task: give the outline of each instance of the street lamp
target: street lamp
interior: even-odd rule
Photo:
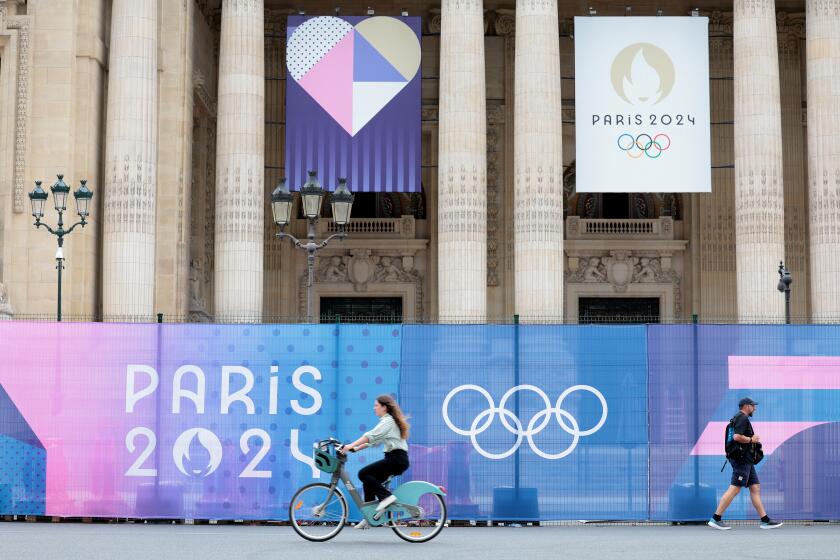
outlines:
[[[48,193],[43,190],[41,180],[35,181],[36,187],[29,195],[32,207],[32,214],[36,220],[34,224],[38,229],[42,226],[51,234],[57,237],[58,246],[56,255],[58,278],[57,321],[62,321],[62,291],[63,249],[64,237],[68,235],[80,224],[83,228],[87,224],[93,192],[87,186],[87,180],[81,180],[79,189],[73,193],[80,221],[74,224],[68,229],[64,229],[63,215],[67,208],[67,199],[71,189],[63,180],[63,174],[57,175],[58,180],[50,189],[53,194],[54,206],[58,214],[57,228],[53,229],[48,225],[40,221],[44,215],[44,207],[48,198]]]
[[[785,310],[786,324],[791,324],[791,316],[790,305],[792,277],[789,271],[784,265],[783,261],[780,261],[778,272],[780,278],[777,287],[777,289],[785,294]]]
[[[312,293],[315,256],[318,250],[322,249],[334,238],[344,239],[347,235],[346,228],[350,220],[354,196],[347,187],[347,179],[341,178],[337,187],[330,197],[333,219],[338,227],[338,232],[319,242],[315,242],[316,226],[325,192],[317,178],[315,171],[309,171],[307,180],[300,190],[303,211],[308,223],[306,240],[301,241],[291,234],[284,231],[285,227],[290,223],[294,197],[288,189],[286,178],[282,178],[271,195],[272,212],[275,224],[281,229],[275,236],[281,239],[289,238],[295,247],[307,253],[307,320],[313,323],[312,310]]]

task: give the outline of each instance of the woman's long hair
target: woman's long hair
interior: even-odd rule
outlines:
[[[384,394],[377,397],[377,401],[381,406],[385,407],[388,414],[392,416],[400,431],[401,438],[407,440],[409,436],[409,432],[410,426],[406,417],[397,403],[394,398],[386,394]]]

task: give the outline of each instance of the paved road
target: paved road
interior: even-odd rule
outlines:
[[[418,545],[402,542],[387,528],[360,532],[346,529],[332,542],[316,544],[303,541],[288,527],[253,526],[124,525],[61,524],[8,522],[0,524],[0,560],[200,560],[349,559],[373,558],[384,551],[400,559],[431,559],[486,560],[500,558],[535,560],[539,558],[568,559],[674,560],[739,558],[769,560],[837,560],[840,546],[840,525],[801,526],[791,524],[773,531],[760,530],[757,526],[737,526],[732,531],[721,532],[702,526],[585,526],[465,528],[448,528],[433,542]]]

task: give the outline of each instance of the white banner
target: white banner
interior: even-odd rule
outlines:
[[[576,187],[578,192],[711,192],[710,123],[708,55],[708,17],[575,17],[575,79]]]

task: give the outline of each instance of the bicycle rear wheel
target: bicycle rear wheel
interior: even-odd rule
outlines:
[[[315,542],[323,542],[335,537],[343,528],[346,522],[348,514],[348,506],[342,493],[337,487],[330,496],[330,485],[323,483],[313,483],[303,487],[297,491],[290,502],[289,511],[289,519],[294,530],[303,538]]]
[[[432,493],[422,495],[418,504],[422,511],[420,517],[414,517],[403,511],[388,511],[389,525],[398,536],[407,542],[418,543],[427,542],[436,537],[446,524],[447,516],[446,504],[442,496]]]

